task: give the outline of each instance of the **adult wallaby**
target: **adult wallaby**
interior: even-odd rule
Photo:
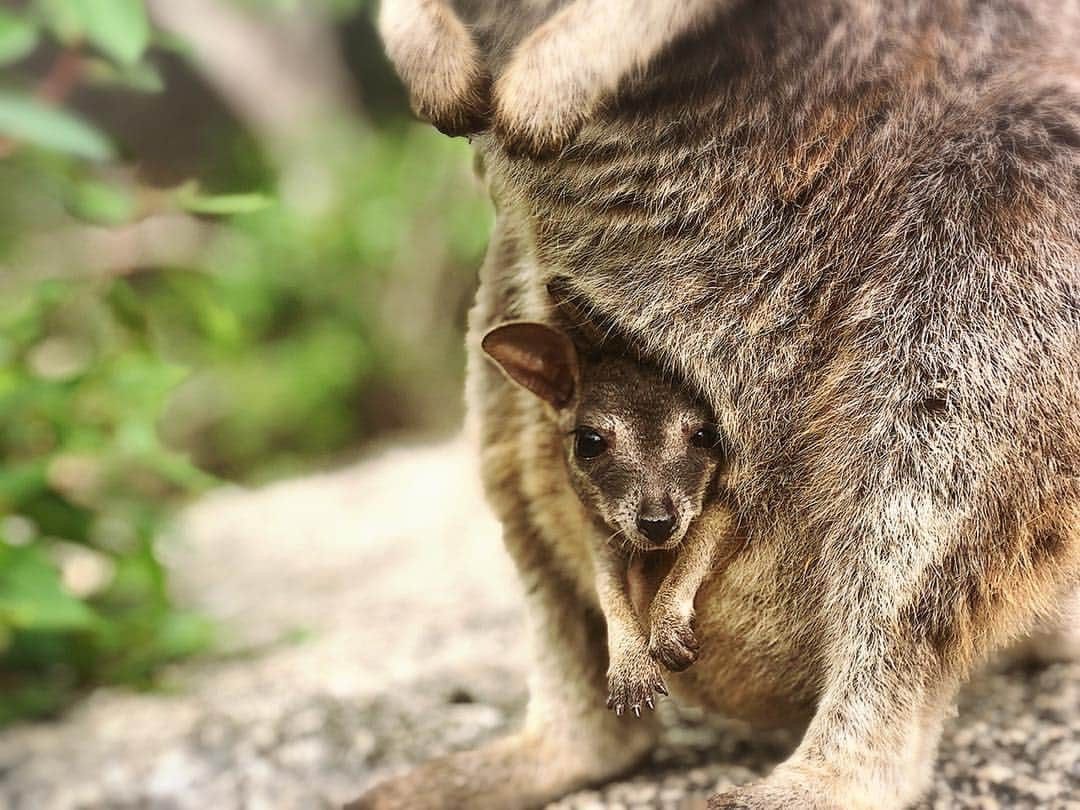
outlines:
[[[1043,654],[1076,652],[1078,631],[1054,618],[1080,585],[1080,6],[1076,0],[748,0],[723,3],[637,62],[580,115],[580,130],[551,158],[551,142],[501,125],[474,140],[499,214],[471,321],[469,402],[481,428],[485,482],[526,589],[537,654],[527,721],[521,733],[477,750],[439,760],[369,791],[358,808],[526,808],[624,772],[649,752],[650,726],[605,712],[603,627],[589,567],[581,507],[563,483],[562,439],[530,398],[480,359],[479,336],[503,320],[550,318],[547,284],[556,279],[655,363],[675,369],[706,400],[730,446],[726,488],[746,539],[736,556],[702,586],[695,608],[702,654],[690,671],[667,678],[673,696],[756,722],[807,720],[803,743],[766,780],[712,797],[710,808],[876,810],[907,807],[925,790],[944,716],[974,664],[1033,628]],[[627,18],[663,3],[460,2],[457,12],[483,70],[497,86],[533,33],[569,9],[622,8]]]

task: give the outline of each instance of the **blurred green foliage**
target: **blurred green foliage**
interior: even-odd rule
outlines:
[[[22,713],[55,710],[77,685],[99,681],[146,682],[156,664],[201,649],[210,638],[206,621],[172,609],[163,571],[154,548],[170,495],[200,490],[208,478],[157,438],[157,416],[183,372],[155,355],[132,288],[123,278],[87,284],[58,281],[18,290],[0,305],[0,441],[4,462],[0,472],[0,628],[4,690],[0,705],[0,722]]]
[[[290,192],[282,191],[281,205],[239,219],[218,235],[199,266],[166,269],[143,278],[139,289],[151,314],[160,347],[196,371],[171,402],[164,428],[173,443],[190,449],[202,467],[229,478],[264,478],[310,467],[313,459],[332,459],[351,452],[357,441],[386,431],[421,426],[444,428],[457,423],[460,370],[463,364],[460,330],[473,276],[487,236],[489,214],[478,194],[461,192],[473,186],[461,146],[423,128],[409,126],[381,135],[351,131],[323,134],[333,142],[318,150],[337,159],[319,169],[326,174],[318,191],[293,189],[299,199],[290,206]]]
[[[138,126],[95,117],[91,87],[124,108],[137,95],[157,93],[168,110],[178,75],[195,95],[211,93],[194,71],[165,70],[186,48],[152,29],[142,0],[37,0],[0,8],[0,721],[55,712],[87,685],[112,682],[149,686],[162,663],[208,649],[214,630],[205,619],[175,607],[160,543],[177,506],[222,479],[253,481],[333,462],[389,431],[446,429],[458,419],[462,320],[491,218],[468,168],[468,148],[396,116],[370,120],[354,111],[310,122],[301,144],[267,144],[239,120],[228,119],[201,143],[191,182],[158,186]],[[335,19],[352,20],[370,5],[359,0],[327,0],[321,7]],[[253,14],[299,7],[294,1],[234,0]]]

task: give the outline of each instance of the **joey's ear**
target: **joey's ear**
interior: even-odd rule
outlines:
[[[569,337],[560,331],[540,322],[518,321],[499,325],[488,332],[481,341],[482,348],[512,380],[541,398],[557,409],[563,409],[571,403],[576,395],[579,379],[579,367],[577,350]]]

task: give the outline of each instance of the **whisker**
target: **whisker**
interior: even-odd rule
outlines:
[[[626,555],[628,568],[633,562],[638,548],[619,530],[612,537],[618,536],[620,541],[619,545],[622,552]]]
[[[617,530],[607,537],[605,541],[605,545],[610,543],[622,534],[620,530]]]

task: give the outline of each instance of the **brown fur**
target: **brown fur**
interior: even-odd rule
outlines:
[[[738,4],[700,33],[679,40],[588,121],[557,161],[513,158],[492,135],[478,142],[500,215],[472,320],[473,335],[500,320],[543,316],[546,284],[557,276],[657,361],[678,370],[709,402],[733,447],[727,484],[746,535],[745,549],[699,593],[697,625],[704,653],[688,673],[669,679],[674,695],[761,722],[809,717],[803,743],[766,781],[713,797],[712,808],[905,808],[926,786],[943,718],[972,665],[1053,612],[1080,581],[1080,53],[1080,5],[1074,0],[762,0]],[[631,743],[594,705],[603,685],[601,660],[586,666],[597,597],[587,576],[581,515],[555,484],[559,445],[533,404],[474,361],[469,397],[482,430],[486,484],[530,594],[538,655],[526,736],[375,788],[356,806],[370,808],[533,807],[583,784],[611,778],[648,750],[643,727]],[[521,24],[500,13],[475,16],[477,36],[496,54]],[[477,785],[502,774],[492,793],[464,792],[458,804],[446,798],[447,778]],[[534,768],[540,748],[555,758]]]

